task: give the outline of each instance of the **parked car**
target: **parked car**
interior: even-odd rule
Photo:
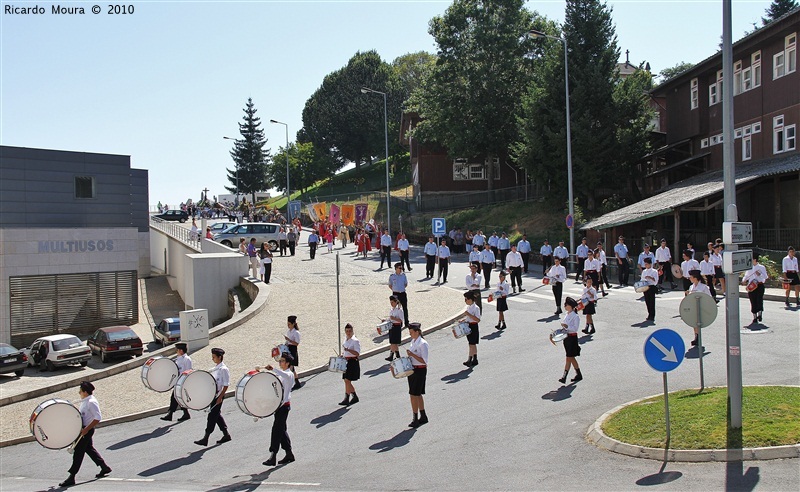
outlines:
[[[153,338],[154,341],[163,345],[166,345],[174,343],[180,340],[180,318],[165,318],[160,321],[159,324],[152,328]]]
[[[143,352],[143,343],[139,336],[128,326],[112,326],[98,329],[87,341],[87,345],[90,349],[92,354],[99,354],[102,362],[107,362],[111,357],[134,356],[141,356]]]
[[[233,226],[221,232],[214,235],[214,240],[228,247],[234,248],[238,247],[240,237],[243,238],[248,242],[254,237],[259,248],[263,242],[267,242],[272,251],[276,251],[279,243],[278,234],[280,228],[280,224],[270,223],[241,223]]]
[[[20,377],[24,374],[24,370],[28,365],[28,358],[23,351],[16,348],[8,344],[0,343],[0,373],[9,373],[13,372],[16,376]]]
[[[75,364],[79,364],[85,367],[92,356],[91,349],[87,346],[76,336],[67,334],[61,334],[42,337],[35,340],[32,345],[23,351],[28,358],[28,365],[42,365],[47,370],[53,370],[57,367]]]
[[[229,222],[226,221],[222,222],[216,222],[210,225],[210,227],[212,234],[222,232],[232,226],[237,224],[234,222]]]
[[[155,215],[155,217],[168,221],[178,221],[182,223],[186,222],[189,218],[188,213],[184,211],[175,209],[176,210],[168,210],[164,213]]]

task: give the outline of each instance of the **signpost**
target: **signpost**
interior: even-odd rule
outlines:
[[[565,219],[566,225],[569,229],[572,229],[574,225],[574,219],[572,215],[570,214],[568,214]]]
[[[436,244],[437,252],[436,256],[437,280],[437,285],[441,275],[441,268],[439,264],[439,257],[438,252],[440,244],[440,237],[446,235],[446,220],[443,218],[432,218],[432,233],[436,238]]]
[[[734,274],[749,270],[752,266],[753,250],[737,250],[733,251],[723,251],[723,272],[728,275]],[[738,292],[738,281],[733,282],[737,287]]]
[[[670,423],[668,399],[668,387],[667,372],[674,370],[680,365],[684,357],[685,345],[680,335],[674,331],[666,328],[657,330],[650,335],[646,340],[644,346],[644,355],[647,362],[655,371],[662,372],[663,378],[666,430],[665,457],[665,462],[670,441]]]
[[[723,241],[727,244],[751,244],[753,241],[752,226],[752,222],[723,222]]]
[[[703,356],[702,333],[701,329],[706,327],[713,323],[717,315],[717,306],[712,297],[706,294],[698,292],[693,292],[688,295],[681,301],[679,309],[681,319],[688,325],[696,329],[697,333],[697,343],[700,372],[700,382],[701,386],[699,392],[704,391],[704,379]]]

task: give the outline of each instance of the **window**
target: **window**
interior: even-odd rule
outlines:
[[[791,125],[786,127],[785,128],[785,132],[784,136],[785,142],[785,148],[787,151],[796,149],[796,125]]]
[[[75,176],[75,198],[82,199],[90,199],[95,198],[95,184],[94,177],[80,176]]]
[[[753,88],[761,86],[761,52],[759,51],[751,54],[751,66],[750,68],[752,72]]]
[[[742,92],[743,92],[743,79],[742,62],[738,60],[734,65],[734,73],[733,77],[734,83],[734,97]]]
[[[797,51],[796,53],[797,36],[795,32],[785,37],[785,49],[782,51],[775,54],[773,58],[773,79],[776,79],[788,74],[796,71],[796,63]]]
[[[454,160],[453,169],[453,181],[468,180],[469,178],[469,173],[467,160],[463,158],[459,158]]]
[[[721,101],[723,86],[722,74],[722,70],[717,72],[717,78],[715,83],[709,86],[709,106],[717,104]]]
[[[743,128],[743,136],[747,136],[751,135],[752,131],[752,127],[750,126],[748,126]]]
[[[752,143],[751,141],[752,137],[748,135],[742,139],[742,161],[750,160],[752,157]]]
[[[690,107],[692,110],[698,108],[699,104],[698,81],[697,77],[691,81],[690,86],[691,87],[691,92]]]
[[[469,179],[481,180],[485,179],[484,169],[484,165],[480,164],[470,164],[469,169]]]
[[[758,122],[751,125],[753,134],[762,132],[761,131],[761,124],[762,123]]]
[[[707,148],[709,145],[709,139],[707,138],[705,138],[701,140],[701,148]]]
[[[796,149],[796,125],[792,125],[784,126],[784,118],[782,114],[773,118],[773,153],[776,154]]]
[[[741,138],[743,135],[743,128],[739,128],[735,130],[735,138]]]

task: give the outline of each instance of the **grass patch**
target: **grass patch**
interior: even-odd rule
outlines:
[[[768,387],[743,387],[743,419],[741,442],[727,443],[727,390],[723,388],[711,388],[698,395],[695,390],[687,390],[670,393],[671,449],[721,449],[731,447],[755,447],[787,445],[800,443],[800,388],[793,387],[772,386]],[[602,429],[608,436],[626,443],[655,448],[664,448],[666,437],[663,394],[626,407],[612,416],[603,424]]]

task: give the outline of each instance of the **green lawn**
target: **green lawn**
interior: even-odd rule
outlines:
[[[727,442],[727,390],[723,388],[711,388],[698,395],[696,390],[687,390],[670,393],[671,449],[720,449],[732,447],[756,447],[795,444],[800,443],[800,388],[794,387],[771,386],[767,387],[743,387],[743,419],[741,442]],[[626,407],[609,418],[601,427],[608,436],[623,442],[655,448],[664,448],[666,436],[663,395]]]

